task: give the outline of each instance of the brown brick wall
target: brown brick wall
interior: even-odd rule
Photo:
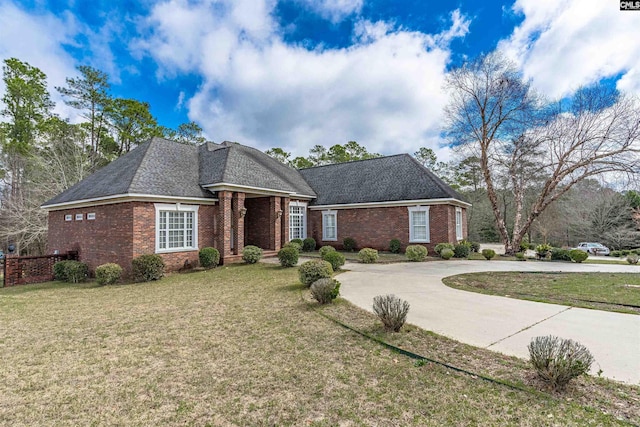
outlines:
[[[344,238],[351,237],[355,239],[359,248],[370,247],[380,250],[388,250],[390,240],[396,238],[402,242],[402,251],[409,243],[409,212],[407,207],[382,207],[378,208],[368,208],[336,210],[337,214],[337,228],[338,232],[337,241],[322,241],[322,211],[308,211],[308,235],[316,240],[319,246],[326,245],[342,248],[342,242]],[[436,243],[447,242],[455,243],[455,207],[451,205],[431,205],[429,210],[430,224],[430,243],[424,244],[432,253]],[[466,236],[466,216],[465,209],[463,209],[463,235]]]
[[[245,245],[253,245],[264,249],[268,249],[270,245],[269,239],[270,225],[270,197],[261,197],[259,198],[247,198],[244,203],[247,210],[245,221]]]
[[[87,263],[92,271],[100,264],[114,262],[122,266],[127,275],[130,271],[131,259],[136,256],[155,253],[155,203],[145,202],[129,202],[85,208],[49,212],[49,252],[57,250],[61,253],[71,250],[78,251],[80,260]],[[198,247],[215,246],[215,221],[217,206],[201,205],[198,212]],[[160,254],[167,265],[167,271],[179,270],[187,259],[193,263],[198,261],[198,250]],[[90,212],[96,213],[96,220],[88,221],[85,215]],[[73,215],[74,220],[66,223],[63,217],[67,214]],[[74,221],[77,213],[83,213],[83,221]]]

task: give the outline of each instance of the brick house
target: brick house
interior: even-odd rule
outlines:
[[[219,249],[223,264],[240,260],[244,245],[253,244],[273,254],[291,239],[313,237],[319,245],[331,245],[340,248],[345,237],[353,237],[359,246],[387,250],[391,239],[401,239],[403,248],[410,244],[423,244],[432,251],[436,243],[458,241],[466,237],[466,209],[469,205],[453,190],[407,154],[297,170],[283,164],[260,151],[237,143],[205,144],[195,147],[154,137],[44,204],[43,208],[48,210],[48,248],[50,252],[75,250],[91,269],[106,262],[116,262],[128,271],[132,257],[155,252],[161,255],[170,270],[180,269],[186,261],[196,263],[199,248],[210,246]]]

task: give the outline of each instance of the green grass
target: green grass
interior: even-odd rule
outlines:
[[[0,425],[299,425],[322,426],[345,425],[525,425],[624,425],[623,420],[640,422],[640,388],[591,377],[579,378],[562,396],[514,390],[432,364],[417,367],[413,361],[341,327],[318,314],[305,289],[298,284],[297,269],[284,269],[272,264],[229,266],[197,273],[169,276],[158,282],[103,287],[52,283],[0,289]],[[540,387],[525,361],[465,345],[408,325],[398,334],[385,334],[373,316],[339,299],[337,303],[321,309],[326,313],[387,340],[427,356],[528,387]]]
[[[627,305],[640,306],[640,275],[633,273],[560,273],[493,272],[489,273],[474,273],[448,277],[443,280],[446,285],[457,289],[493,295],[509,296],[515,298],[553,303],[557,304],[619,312],[640,314],[640,308],[628,307]]]

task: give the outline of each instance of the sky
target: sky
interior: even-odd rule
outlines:
[[[160,124],[171,128],[192,120],[201,125],[207,138],[216,142],[235,141],[265,150],[275,146],[304,157],[316,143],[328,147],[353,140],[380,154],[412,153],[421,147],[433,148],[441,161],[451,157],[442,135],[443,109],[449,99],[443,85],[447,71],[483,53],[499,50],[512,60],[535,88],[551,99],[569,96],[580,86],[603,81],[633,95],[640,91],[640,11],[621,11],[617,0],[432,1],[428,0],[139,0],[60,0],[0,0],[0,59],[15,57],[45,71],[58,115],[77,122],[78,112],[66,106],[54,87],[65,85],[65,78],[79,76],[76,67],[86,64],[108,73],[113,95],[148,102]]]

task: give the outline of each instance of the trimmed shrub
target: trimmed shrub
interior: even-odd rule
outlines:
[[[409,261],[417,262],[421,262],[425,260],[428,254],[427,248],[421,245],[408,245],[405,251],[405,255]]]
[[[322,246],[319,250],[320,257],[324,259],[325,255],[330,252],[334,252],[336,251],[334,247],[329,245],[325,245],[327,246]]]
[[[109,285],[117,283],[120,279],[123,271],[122,267],[115,263],[107,263],[96,267],[95,274],[96,280],[98,284],[103,285]]]
[[[376,263],[378,259],[378,251],[374,249],[370,248],[364,248],[359,251],[358,256],[359,259],[361,263],[369,264],[372,263]]]
[[[353,252],[356,248],[357,242],[356,244],[356,240],[350,237],[346,237],[343,241],[343,247],[345,251]]]
[[[569,253],[570,259],[577,263],[581,263],[582,262],[588,258],[588,254],[585,252],[581,250],[577,249],[573,249],[569,251]]]
[[[450,243],[440,243],[436,245],[434,249],[437,254],[440,255],[441,255],[442,250],[447,248],[452,250],[453,252],[454,248],[454,245]]]
[[[628,263],[634,265],[638,264],[640,258],[638,255],[634,254],[629,254],[626,259]]]
[[[390,252],[395,254],[400,253],[401,245],[401,241],[398,239],[393,239],[390,241],[389,248]]]
[[[299,238],[295,238],[290,241],[290,243],[295,243],[299,244],[302,249],[303,244],[303,240]]]
[[[621,250],[620,252],[622,256],[626,256],[630,254],[630,250]]]
[[[87,278],[89,272],[87,264],[77,261],[69,261],[65,268],[66,272],[67,282],[74,283],[84,282]]]
[[[303,240],[303,244],[302,247],[303,251],[307,252],[314,251],[316,247],[316,242],[314,238],[308,237]]]
[[[72,261],[60,261],[56,263],[55,262],[53,269],[54,276],[55,280],[62,281],[67,281],[67,275],[66,271],[67,267],[66,268],[67,264],[68,263]]]
[[[136,282],[146,282],[154,280],[160,280],[164,275],[165,264],[160,256],[156,254],[149,254],[145,255],[140,255],[132,260],[132,279]]]
[[[283,247],[291,247],[295,248],[298,252],[302,251],[302,244],[297,242],[289,241],[291,242],[286,243]]]
[[[526,261],[526,257],[524,253],[522,252],[517,252],[519,253],[515,253],[515,256],[516,260],[521,261]]]
[[[613,257],[621,257],[622,255],[620,250],[614,250],[610,252],[610,255]]]
[[[330,263],[324,260],[316,260],[318,259],[305,262],[299,266],[299,278],[301,283],[308,287],[317,280],[324,278],[330,278],[333,273],[333,269]]]
[[[572,259],[570,255],[569,250],[567,250],[559,248],[552,248],[551,251],[551,259],[553,260],[566,261],[571,261]]]
[[[404,324],[410,307],[409,303],[391,294],[392,295],[376,296],[373,301],[373,311],[381,320],[386,330],[396,332],[398,332]]]
[[[470,253],[470,248],[467,244],[461,243],[454,245],[454,257],[457,258],[468,258],[468,257]]]
[[[299,257],[299,253],[297,248],[294,245],[290,246],[284,247],[278,251],[278,257],[281,267],[292,267],[296,265],[298,261]]]
[[[482,252],[482,254],[486,260],[490,260],[495,257],[496,254],[494,250],[490,249],[483,249]]]
[[[588,372],[594,360],[594,358],[586,347],[577,342],[549,335],[537,337],[532,340],[528,346],[530,358],[530,362],[541,379],[549,384],[555,390],[562,390],[573,379]]]
[[[220,254],[218,250],[212,247],[206,247],[199,250],[199,259],[200,265],[204,268],[212,268],[216,267],[219,263],[220,259]]]
[[[629,252],[633,253],[637,255],[640,255],[640,248],[636,249],[634,249]]]
[[[310,291],[313,298],[321,304],[331,303],[339,294],[340,282],[331,278],[322,278],[312,283],[310,287]]]
[[[242,254],[242,258],[246,264],[253,264],[258,262],[262,258],[263,254],[263,249],[253,245],[249,245],[244,247]]]
[[[345,264],[346,260],[344,255],[334,250],[328,252],[323,256],[323,260],[330,263],[333,271],[337,271]]]
[[[440,254],[440,255],[442,259],[447,260],[451,259],[454,255],[454,251],[453,250],[448,248],[443,248]]]

